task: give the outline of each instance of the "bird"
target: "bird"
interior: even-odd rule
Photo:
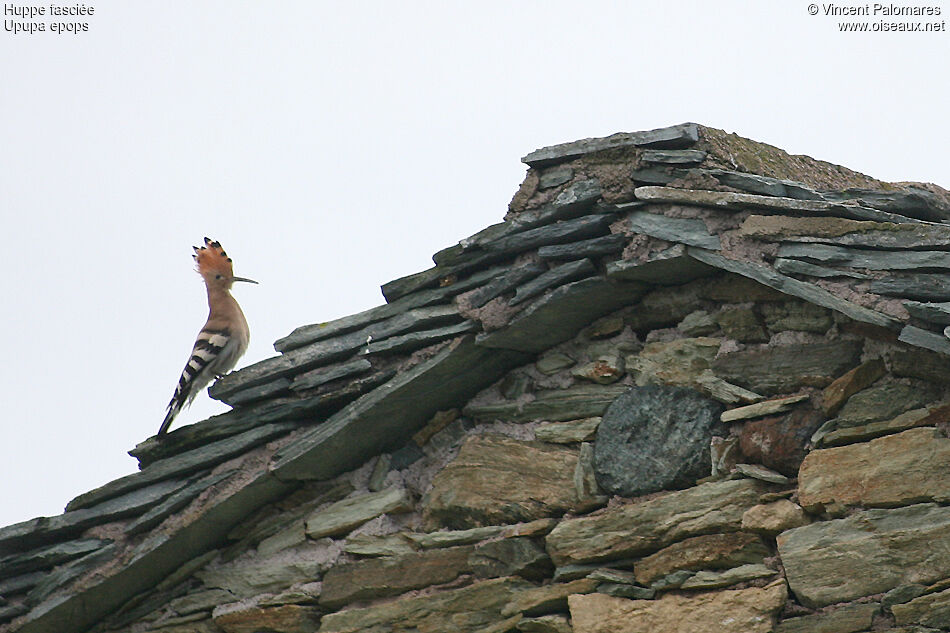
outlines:
[[[231,370],[247,349],[249,342],[249,327],[239,304],[229,292],[234,282],[258,283],[250,279],[234,276],[232,262],[218,241],[205,237],[203,247],[193,246],[197,272],[202,276],[206,287],[210,315],[198,335],[168,407],[166,415],[157,435],[160,439],[164,436],[182,408],[191,404],[199,391],[215,378],[219,378]]]

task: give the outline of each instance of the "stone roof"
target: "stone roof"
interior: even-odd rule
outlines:
[[[227,375],[211,386],[210,395],[234,407],[230,412],[172,431],[163,442],[151,437],[129,452],[140,461],[140,471],[75,497],[61,514],[0,528],[0,632],[84,631],[138,594],[179,579],[250,513],[294,491],[302,481],[330,479],[386,452],[397,462],[411,437],[438,412],[460,406],[490,384],[604,316],[631,305],[655,287],[682,284],[726,271],[869,325],[876,335],[942,354],[950,354],[945,327],[950,326],[950,194],[932,184],[882,182],[850,170],[692,123],[569,143],[538,149],[521,159],[530,167],[503,220],[435,254],[433,268],[382,285],[386,304],[334,321],[301,326],[274,344],[278,355]]]

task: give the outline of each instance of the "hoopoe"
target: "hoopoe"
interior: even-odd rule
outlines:
[[[232,261],[218,242],[205,237],[203,247],[194,247],[197,270],[202,277],[206,286],[209,306],[209,315],[206,323],[198,335],[189,359],[181,375],[176,389],[167,409],[167,413],[157,435],[164,435],[181,409],[190,404],[200,390],[214,378],[222,376],[232,369],[246,350],[249,342],[249,328],[241,308],[229,292],[235,281],[258,283],[250,279],[233,276]]]

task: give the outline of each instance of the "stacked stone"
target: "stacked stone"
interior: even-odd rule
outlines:
[[[234,410],[135,447],[141,470],[74,499],[65,513],[0,529],[0,631],[188,632],[417,630],[506,631],[694,630],[707,621],[726,631],[863,631],[888,625],[946,627],[946,485],[949,354],[945,241],[950,204],[937,187],[887,185],[853,172],[692,124],[544,148],[523,159],[531,168],[504,221],[434,255],[434,268],[382,286],[388,304],[337,321],[301,327],[274,345],[280,355],[230,374],[210,389]]]
[[[97,631],[123,631],[145,624],[156,631],[362,631],[385,625],[397,630],[583,631],[696,630],[703,622],[724,622],[723,631],[863,631],[874,625],[938,623],[946,561],[949,439],[938,430],[950,414],[945,386],[950,364],[935,353],[921,352],[847,318],[728,273],[685,284],[651,290],[637,304],[596,320],[572,338],[508,373],[457,409],[439,412],[403,446],[326,482],[309,484],[239,527],[188,582],[156,592],[104,622]]]

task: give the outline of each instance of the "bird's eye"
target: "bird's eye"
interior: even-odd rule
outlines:
[[[216,279],[220,280],[221,279],[223,278],[222,275],[218,274],[216,275]]]

